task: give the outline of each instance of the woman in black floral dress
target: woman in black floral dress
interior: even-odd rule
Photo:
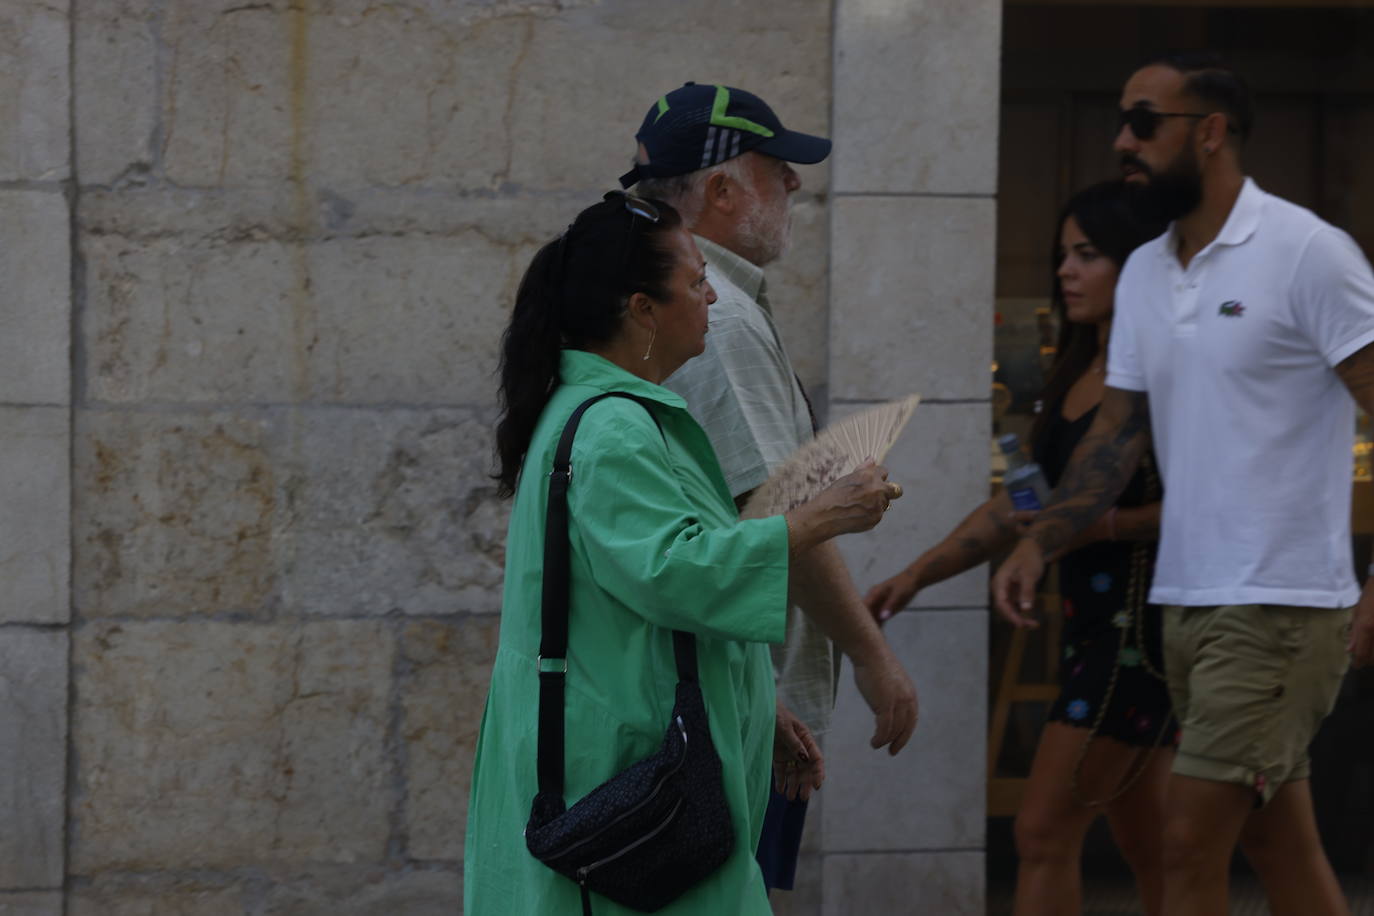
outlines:
[[[1014,830],[1020,862],[1015,903],[1016,916],[1081,912],[1080,857],[1086,831],[1098,814],[1106,814],[1120,851],[1133,869],[1147,914],[1161,914],[1161,811],[1177,731],[1162,674],[1160,608],[1145,604],[1158,530],[1160,492],[1149,456],[1116,505],[1080,536],[1059,564],[1064,623],[1059,676],[1061,690],[1042,733]],[[1034,454],[1053,486],[1091,422],[1104,391],[1107,346],[1117,273],[1132,249],[1163,232],[1165,226],[1146,222],[1132,211],[1122,182],[1107,182],[1075,194],[1060,215],[1054,259],[1053,305],[1062,323],[1056,357],[1031,437]],[[976,509],[954,531],[896,575],[871,589],[864,600],[880,623],[908,605],[918,591],[979,564],[1013,544],[1029,514],[1015,512],[1005,492]]]

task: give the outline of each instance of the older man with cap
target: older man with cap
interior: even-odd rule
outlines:
[[[690,82],[660,98],[649,110],[636,136],[639,145],[634,167],[620,179],[623,186],[672,204],[681,213],[707,263],[707,276],[718,297],[711,307],[705,353],[686,364],[664,384],[681,395],[710,438],[738,505],[815,432],[813,413],[775,326],[763,268],[785,253],[790,235],[790,197],[802,184],[791,163],[812,164],[827,158],[830,140],[786,129],[762,98],[739,89]],[[836,646],[795,606],[789,613],[786,643],[774,648],[778,701],[774,796],[769,805],[757,854],[768,888],[792,889],[807,799],[825,775],[818,742],[828,728],[838,674]],[[917,713],[916,690],[867,611],[837,550],[829,543],[794,564],[792,600],[843,624],[834,641],[853,663],[856,685],[876,716],[876,729],[871,744],[897,754],[914,730]]]

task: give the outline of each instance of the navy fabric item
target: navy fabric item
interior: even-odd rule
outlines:
[[[641,179],[670,177],[706,168],[753,150],[790,162],[810,164],[824,160],[831,150],[831,140],[786,129],[771,108],[756,95],[730,86],[689,83],[658,100],[649,110],[635,136],[647,155],[647,162],[639,163],[619,179],[622,187],[628,188]]]
[[[774,789],[770,795],[756,857],[762,871],[766,887],[770,890],[793,890],[808,802],[799,799],[790,801]]]

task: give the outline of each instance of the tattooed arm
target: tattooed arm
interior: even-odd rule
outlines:
[[[870,589],[863,600],[878,623],[884,622],[907,605],[918,591],[986,562],[995,553],[1010,547],[1019,532],[1016,515],[1008,495],[1003,492],[989,500],[971,513],[937,545],[926,551],[900,572]]]
[[[1102,517],[1128,483],[1150,442],[1150,420],[1147,394],[1108,387],[1092,426],[1077,447],[1048,507],[1037,516],[1029,531],[999,569],[992,583],[997,610],[1018,626],[1032,627],[1038,624],[1028,615],[1034,603],[1035,589],[1046,563],[1064,553],[1073,543],[1076,536]]]
[[[1366,346],[1337,365],[1335,371],[1361,408],[1374,416],[1374,344]],[[1360,667],[1374,662],[1374,576],[1370,576],[1366,581],[1362,594],[1356,606],[1352,623],[1349,647],[1354,665]]]

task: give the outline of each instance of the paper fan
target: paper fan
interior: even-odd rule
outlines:
[[[920,400],[919,394],[868,408],[820,431],[814,439],[801,447],[761,485],[752,494],[741,513],[743,518],[761,518],[784,513],[816,495],[840,478],[855,470],[868,458],[881,462],[896,441]]]

